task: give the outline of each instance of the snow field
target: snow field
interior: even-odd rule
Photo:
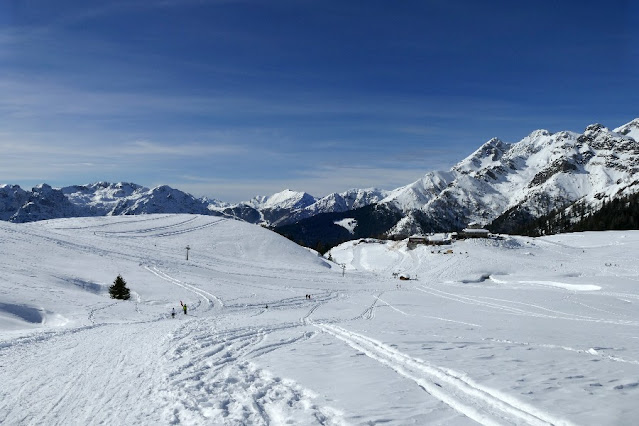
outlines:
[[[409,251],[404,242],[350,242],[331,250],[334,264],[260,227],[214,217],[189,215],[152,215],[142,216],[65,219],[19,225],[0,222],[0,346],[0,424],[249,424],[253,425],[310,424],[533,424],[632,424],[639,413],[636,404],[639,388],[639,266],[635,265],[639,244],[639,232],[586,233],[534,239],[511,237],[501,240],[469,240],[438,248],[421,246]],[[107,290],[117,274],[123,274],[133,297],[128,301],[109,300]],[[409,274],[411,281],[398,281],[393,273]],[[180,312],[180,300],[189,306],[188,316]],[[339,263],[347,264],[344,277]],[[187,262],[185,246],[191,247]]]

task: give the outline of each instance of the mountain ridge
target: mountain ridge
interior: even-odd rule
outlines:
[[[385,213],[390,219],[381,221],[385,226],[394,221],[387,229],[366,225],[370,232],[383,233],[390,237],[460,229],[470,222],[489,224],[496,220],[501,224],[498,231],[507,232],[516,224],[537,218],[557,209],[568,208],[577,201],[596,207],[602,200],[639,192],[639,181],[633,176],[639,176],[639,118],[612,130],[600,124],[588,125],[584,132],[536,130],[515,143],[505,142],[498,138],[490,139],[447,171],[431,171],[416,181],[390,191],[373,188],[354,189],[317,198],[305,192],[298,192],[288,189],[269,196],[257,196],[246,202],[233,204],[206,198],[198,198],[163,184],[151,189],[132,183],[99,182],[56,189],[46,184],[38,185],[28,192],[16,185],[0,185],[0,220],[22,222],[75,216],[126,215],[160,213],[190,213],[226,216],[277,229],[286,226],[287,234],[294,235],[296,224],[304,222],[307,229],[315,218],[325,214],[348,219],[349,213],[373,205],[378,219]],[[360,213],[354,213],[362,223],[367,222]],[[312,232],[321,236],[321,230]]]

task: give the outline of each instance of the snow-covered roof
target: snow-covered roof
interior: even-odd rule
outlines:
[[[466,228],[462,230],[464,231],[462,232],[471,234],[473,233],[480,234],[489,233],[489,231],[485,229],[481,228]]]

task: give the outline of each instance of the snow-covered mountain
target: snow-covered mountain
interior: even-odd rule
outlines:
[[[515,144],[492,138],[447,171],[431,171],[417,181],[391,191],[375,189],[354,189],[340,193],[334,193],[318,199],[307,193],[287,190],[268,196],[258,196],[247,202],[232,204],[193,196],[165,185],[150,189],[131,183],[99,183],[55,189],[44,183],[28,192],[15,185],[0,185],[0,219],[18,222],[76,216],[120,215],[163,213],[191,213],[227,216],[272,227],[287,226],[287,235],[294,237],[296,223],[320,236],[327,234],[320,229],[344,218],[356,218],[358,225],[354,230],[356,238],[374,235],[403,236],[417,233],[461,229],[470,222],[499,223],[498,231],[508,232],[521,224],[546,214],[555,209],[568,208],[576,202],[585,204],[596,210],[603,200],[639,191],[639,118],[611,131],[599,123],[588,126],[583,133],[564,131],[554,133],[538,129]],[[331,218],[320,218],[325,214],[330,214]]]
[[[333,193],[318,199],[304,192],[295,192],[288,189],[270,196],[258,196],[247,202],[232,205],[218,206],[210,205],[209,209],[242,219],[254,223],[259,223],[269,226],[280,226],[290,224],[323,213],[331,213],[348,211],[364,207],[378,202],[386,196],[389,192],[373,188],[367,189],[353,189],[340,193]]]
[[[133,183],[118,183],[99,182],[91,184],[71,186],[57,189],[45,184],[38,185],[30,191],[26,191],[16,185],[0,185],[0,219],[20,223],[59,218],[149,214],[158,213],[188,213],[220,216],[220,212],[209,209],[211,201],[196,198],[189,194],[165,185],[149,189]]]
[[[546,130],[536,130],[517,143],[507,143],[495,138],[487,142],[469,156],[452,167],[450,171],[429,173],[416,182],[393,191],[381,202],[405,213],[405,219],[390,233],[401,234],[432,231],[428,228],[456,229],[474,221],[486,224],[505,214],[514,222],[541,216],[555,209],[568,207],[579,200],[595,206],[604,198],[611,198],[639,191],[639,143],[633,136],[639,135],[639,119],[612,131],[600,124],[589,125],[583,134],[565,131],[552,134]]]
[[[19,187],[13,186],[9,193],[15,196],[14,201],[7,200],[8,206],[14,206],[26,195],[27,199],[23,201],[18,209],[9,218],[10,221],[20,223],[37,221],[55,218],[65,218],[81,216],[85,215],[83,209],[74,204],[59,190],[53,188],[46,184],[42,184],[35,187],[29,192],[22,191]]]
[[[314,203],[316,199],[308,193],[302,192],[298,192],[287,189],[285,190],[270,196],[259,196],[252,199],[249,203],[254,207],[260,209],[269,209],[273,210],[280,209],[299,209],[304,208]]]
[[[0,184],[0,220],[8,221],[20,208],[28,202],[29,197],[29,193],[17,185]]]
[[[125,199],[138,199],[150,191],[149,189],[133,183],[118,183],[98,182],[93,184],[81,185],[76,185],[63,188],[60,190],[72,203],[87,210],[91,216],[108,215]]]
[[[308,216],[312,216],[317,214],[331,212],[342,212],[361,208],[378,202],[388,195],[388,191],[385,191],[374,188],[366,189],[353,189],[340,193],[332,193],[318,200],[313,204],[304,209],[308,212]]]
[[[204,201],[193,196],[165,185],[163,185],[144,192],[139,191],[128,197],[121,199],[111,211],[109,215],[131,215],[161,213],[189,213],[206,215],[212,213]]]

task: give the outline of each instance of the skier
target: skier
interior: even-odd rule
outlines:
[[[187,305],[185,304],[183,304],[183,309],[185,316],[187,313]]]
[[[172,310],[171,315],[173,319],[175,316],[175,308],[172,308]]]

